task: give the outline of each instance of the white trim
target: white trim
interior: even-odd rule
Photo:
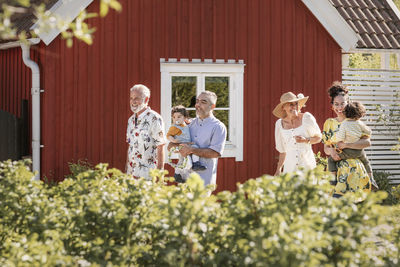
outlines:
[[[396,109],[396,105],[399,101],[397,96],[400,92],[399,86],[400,82],[400,70],[366,69],[357,69],[347,68],[342,70],[342,81],[349,89],[349,96],[351,100],[361,101],[365,106],[367,110],[366,116],[362,120],[371,128],[372,132],[371,141],[373,145],[365,149],[368,158],[374,171],[384,171],[391,174],[390,183],[400,183],[400,159],[398,151],[392,151],[391,148],[398,143],[398,137],[395,129],[399,129],[400,125],[395,119],[398,114],[390,112]],[[393,121],[387,124],[378,120],[383,113],[387,116],[392,116]],[[381,105],[382,111],[376,111],[376,105]]]
[[[80,12],[87,8],[88,6],[94,0],[60,0],[52,6],[48,11],[53,15],[62,19],[67,23],[71,22],[78,16]],[[48,45],[65,29],[61,29],[53,28],[46,32],[40,32],[38,35],[43,42]],[[40,25],[40,21],[37,21],[30,29],[32,30],[36,28]]]
[[[387,3],[391,8],[397,17],[397,19],[399,19],[400,21],[400,12],[398,8],[395,3],[391,0],[385,0]]]
[[[359,39],[358,35],[356,34],[339,13],[331,3],[329,0],[302,0],[302,1],[320,22],[328,32],[334,39],[343,50],[347,52],[348,51],[356,48],[356,45]]]
[[[23,42],[24,41],[11,41],[6,43],[0,44],[0,50],[6,50],[12,48],[20,47]],[[33,38],[26,40],[28,41],[30,45],[35,45],[39,43],[40,41],[40,39],[38,38]]]
[[[32,168],[33,172],[36,172],[34,179],[36,180],[40,180],[40,154],[41,142],[40,138],[41,128],[40,98],[41,91],[40,88],[40,69],[37,63],[33,61],[30,57],[30,44],[25,42],[21,42],[20,44],[22,51],[22,58],[25,65],[31,69],[32,73],[32,86],[31,90],[32,98],[32,157]]]
[[[204,60],[204,62],[200,62],[193,60],[190,62],[186,59],[180,59],[179,63],[176,59],[168,60],[160,59],[161,83],[161,115],[164,119],[166,130],[170,125],[170,111],[172,107],[172,101],[171,97],[172,93],[171,82],[172,76],[193,76],[197,77],[197,96],[204,88],[204,83],[205,77],[216,76],[220,76],[229,77],[229,112],[229,139],[226,143],[222,157],[235,157],[236,161],[243,161],[243,84],[244,64],[242,60],[238,63],[233,60],[226,61],[220,60],[211,64],[212,60]]]
[[[240,73],[244,73],[244,68],[245,64],[231,64],[211,63],[161,63],[161,72],[166,71],[170,72],[185,73]]]
[[[357,48],[355,49],[351,49],[348,51],[342,51],[342,53],[400,53],[400,49],[381,49],[363,48]]]

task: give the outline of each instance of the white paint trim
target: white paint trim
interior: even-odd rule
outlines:
[[[13,48],[20,47],[22,42],[23,41],[11,41],[6,43],[0,44],[0,50],[5,50]],[[26,40],[30,43],[28,44],[34,45],[38,44],[40,41],[40,39],[38,38],[33,38]]]
[[[347,52],[348,51],[355,48],[357,43],[359,39],[358,36],[347,23],[335,8],[330,2],[329,0],[302,0],[302,1],[320,22],[328,32],[334,39],[343,50]]]
[[[387,2],[387,3],[391,8],[397,17],[397,19],[399,19],[400,21],[400,12],[398,8],[395,3],[391,0],[383,0]]]
[[[398,137],[394,129],[398,129],[400,124],[395,121],[386,125],[378,120],[381,114],[385,114],[388,116],[397,116],[391,112],[399,100],[397,96],[400,92],[399,83],[400,85],[400,70],[366,69],[353,69],[350,68],[342,70],[342,83],[348,86],[350,99],[360,101],[366,106],[367,112],[363,120],[372,130],[372,134],[371,138],[372,146],[365,149],[367,155],[374,171],[385,171],[391,174],[390,183],[400,183],[400,159],[398,151],[392,151],[391,148],[398,143]],[[377,104],[381,105],[382,111],[375,111]]]
[[[166,71],[173,73],[232,73],[237,73],[235,72],[243,73],[245,64],[224,64],[200,63],[161,63],[161,72]]]
[[[352,49],[348,51],[341,51],[344,53],[400,53],[400,49],[380,49],[362,48],[358,48],[356,49]]]
[[[82,11],[88,7],[88,5],[94,0],[60,0],[50,8],[49,12],[62,19],[68,23],[72,22],[79,14]],[[48,46],[64,29],[59,30],[59,29],[54,28],[46,32],[42,32],[38,34],[41,40]],[[36,28],[40,25],[40,20],[31,27],[31,31]]]
[[[30,45],[26,43],[21,43],[20,45],[22,50],[22,58],[25,65],[31,69],[32,73],[32,86],[31,90],[32,98],[32,157],[32,166],[33,172],[36,172],[34,179],[36,180],[40,180],[40,168],[41,154],[40,150],[41,146],[40,134],[41,130],[41,126],[40,99],[40,69],[37,63],[30,59]]]
[[[191,63],[204,64],[210,64],[214,65],[223,64],[244,64],[244,60],[240,60],[236,61],[235,59],[230,59],[226,60],[222,59],[216,59],[216,61],[214,63],[212,59],[204,59],[204,61],[201,61],[201,59],[196,59],[194,58],[190,60],[187,58],[180,58],[179,60],[175,58],[170,58],[166,59],[164,58],[160,58],[160,63],[180,63],[178,64],[184,63],[188,63],[193,64]]]
[[[164,120],[166,129],[168,129],[171,123],[170,117],[170,113],[172,106],[172,90],[171,86],[172,76],[180,75],[181,76],[193,76],[197,77],[197,95],[204,90],[205,85],[204,82],[206,76],[222,76],[229,77],[229,97],[229,108],[230,112],[229,119],[229,142],[226,143],[222,157],[235,157],[236,161],[243,161],[243,97],[244,93],[243,84],[244,65],[243,61],[238,62],[230,60],[226,62],[221,60],[213,64],[211,59],[203,62],[189,62],[186,59],[178,61],[175,59],[170,60],[160,59],[161,83],[161,115]]]

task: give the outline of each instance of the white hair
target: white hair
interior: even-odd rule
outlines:
[[[200,95],[205,94],[203,95],[207,95],[211,103],[211,104],[215,105],[217,101],[217,96],[214,92],[208,91],[204,91],[200,93]]]
[[[149,98],[150,98],[150,89],[146,86],[142,84],[137,84],[133,86],[130,90],[131,92],[136,91],[140,92],[144,95],[145,99],[146,97]]]

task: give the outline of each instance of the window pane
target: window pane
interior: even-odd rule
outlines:
[[[229,140],[229,110],[213,110],[215,117],[219,119],[222,123],[224,123],[227,129],[227,139],[225,140]]]
[[[205,77],[205,90],[211,91],[215,93],[217,93],[216,94],[218,98],[216,107],[229,107],[229,77]]]
[[[189,118],[196,118],[196,110],[188,110],[189,116]]]
[[[205,77],[205,90],[215,92],[218,98],[216,108],[229,108],[229,77]],[[229,140],[229,110],[214,110],[214,114],[220,121],[224,123],[227,129],[227,140]]]
[[[173,76],[172,79],[172,107],[179,105],[182,105],[186,107],[186,108],[195,106],[196,96],[196,77],[190,76]]]

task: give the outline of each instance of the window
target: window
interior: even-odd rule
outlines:
[[[161,58],[161,114],[168,129],[171,124],[171,119],[170,112],[172,107],[178,105],[182,105],[186,107],[191,117],[196,117],[195,108],[196,96],[203,91],[208,90],[216,93],[218,97],[217,104],[213,114],[227,126],[227,138],[225,148],[222,157],[235,157],[237,161],[243,161],[243,81],[244,65],[242,61],[238,63],[229,61],[226,63],[217,61],[216,63],[209,60],[202,62],[193,60],[192,62],[182,60],[179,62],[172,60],[166,61]]]

